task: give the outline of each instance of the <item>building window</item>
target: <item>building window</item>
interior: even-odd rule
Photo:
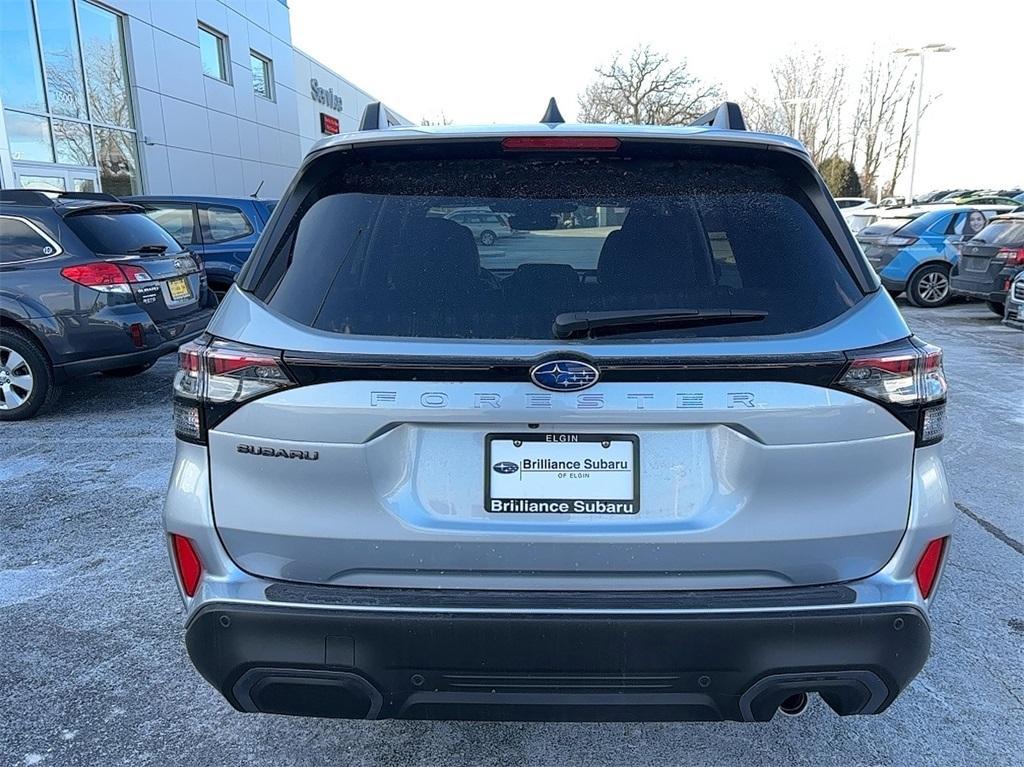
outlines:
[[[88,2],[78,2],[81,43],[89,54],[85,59],[85,75],[91,115],[94,122],[126,128],[134,128],[123,40],[122,20],[120,16]]]
[[[36,5],[49,110],[52,114],[84,120],[88,118],[82,63],[79,53],[73,0],[36,0]]]
[[[208,76],[228,83],[227,63],[228,59],[226,52],[227,43],[224,36],[210,28],[199,25],[199,46],[203,73]]]
[[[9,147],[13,161],[54,162],[54,157],[48,118],[40,116],[10,111],[5,111],[5,118]]]
[[[129,131],[101,128],[95,128],[96,153],[98,161],[101,186],[104,192],[117,196],[134,194],[140,191],[138,181],[140,175],[135,134]]]
[[[256,95],[272,101],[274,100],[272,63],[271,60],[253,51],[250,51],[250,62],[252,74],[253,88]]]
[[[3,52],[3,60],[0,69],[0,98],[7,109],[19,109],[42,112],[46,110],[42,73],[32,5],[30,0],[5,0],[0,15],[0,48]]]
[[[142,192],[122,16],[86,0],[0,0],[0,48],[5,56],[0,71],[0,95],[15,174],[21,185],[94,191],[96,172],[105,191],[119,195]],[[80,172],[55,168],[48,172],[36,163],[45,163],[84,168]]]

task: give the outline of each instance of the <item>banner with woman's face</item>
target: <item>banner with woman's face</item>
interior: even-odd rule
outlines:
[[[965,215],[962,235],[965,239],[970,238],[978,234],[987,224],[987,220],[982,212],[977,210],[972,210]]]

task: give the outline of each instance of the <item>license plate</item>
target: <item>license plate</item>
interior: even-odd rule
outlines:
[[[982,272],[987,271],[989,264],[989,259],[984,257],[966,257],[964,260],[965,271]]]
[[[172,300],[180,300],[192,297],[192,293],[187,278],[182,277],[180,278],[174,278],[168,281],[168,289]]]
[[[489,434],[485,440],[484,504],[487,511],[493,513],[549,513],[636,514],[639,510],[639,438],[634,435],[580,434]]]

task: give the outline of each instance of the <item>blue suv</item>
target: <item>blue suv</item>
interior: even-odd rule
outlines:
[[[908,300],[916,306],[930,308],[945,305],[951,298],[950,275],[959,258],[959,244],[981,231],[991,217],[1004,210],[998,206],[981,208],[959,206],[932,210],[922,214],[919,209],[907,209],[907,216],[895,216],[883,219],[857,233],[857,239],[869,262],[878,274],[883,286],[894,296],[906,291]]]
[[[193,195],[172,196],[139,196],[123,198],[144,207],[148,215],[168,231],[182,246],[199,256],[205,264],[210,289],[221,298],[234,281],[270,218],[276,200]]]

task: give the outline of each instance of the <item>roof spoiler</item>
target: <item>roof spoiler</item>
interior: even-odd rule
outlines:
[[[745,122],[738,103],[726,101],[689,124],[693,127],[707,127],[730,130],[746,130]]]
[[[386,129],[394,125],[400,124],[400,121],[379,101],[374,101],[367,104],[364,110],[358,129],[361,131]]]

